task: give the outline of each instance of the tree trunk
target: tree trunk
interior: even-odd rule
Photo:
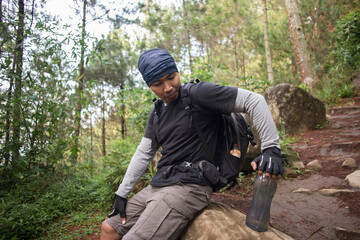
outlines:
[[[232,32],[233,34],[232,42],[233,42],[234,49],[235,65],[236,74],[235,77],[238,78],[239,78],[239,61],[237,45],[238,45],[237,41],[238,25],[239,27],[238,18],[240,17],[236,17],[235,20],[235,26],[236,30]],[[238,12],[238,3],[239,2],[235,1],[235,12]]]
[[[83,5],[83,11],[82,28],[81,49],[80,63],[79,70],[78,84],[77,95],[77,104],[75,112],[75,133],[74,150],[73,148],[71,159],[72,163],[76,163],[77,162],[79,147],[79,141],[81,126],[81,118],[82,104],[82,100],[84,85],[84,76],[85,70],[84,66],[85,50],[85,39],[86,33],[85,29],[86,25],[86,12],[87,0],[84,0]]]
[[[314,82],[314,73],[313,66],[311,61],[310,54],[307,47],[307,44],[303,30],[302,23],[300,17],[297,1],[295,0],[285,0],[285,3],[287,11],[289,28],[290,32],[290,36],[293,47],[295,53],[295,57],[296,63],[299,69],[302,82],[309,86],[311,90],[313,90]]]
[[[14,161],[18,160],[20,156],[21,142],[20,138],[21,124],[21,104],[22,82],[22,77],[23,55],[23,49],[24,27],[24,13],[25,15],[24,6],[24,0],[18,0],[18,24],[16,40],[14,60],[15,66],[15,82],[14,97],[13,130],[13,142],[14,140],[13,157]]]
[[[268,22],[267,13],[267,9],[266,0],[262,0],[263,2],[264,20],[264,38],[265,46],[266,58],[266,62],[268,77],[269,82],[272,83],[274,82],[273,72],[272,63],[271,52],[269,42]]]
[[[236,72],[236,76],[234,77],[239,78],[239,64],[238,60],[237,47],[237,41],[236,34],[237,34],[235,31],[233,40],[234,50],[235,64]]]
[[[106,156],[106,129],[105,112],[105,98],[103,95],[102,100],[102,109],[101,107],[102,113],[102,152],[103,156]]]
[[[183,0],[183,13],[184,25],[186,33],[186,37],[188,48],[188,49],[189,67],[191,76],[192,76],[193,70],[193,62],[191,52],[191,42],[188,23],[188,16],[186,4],[186,0]]]
[[[126,135],[126,126],[125,113],[126,107],[125,109],[124,92],[124,88],[123,84],[125,83],[121,83],[120,86],[120,95],[122,100],[121,103],[120,111],[121,113],[120,119],[121,125],[121,133],[122,139],[125,139]]]
[[[152,0],[147,0],[146,9],[146,20],[150,19],[150,7],[151,7],[150,5],[152,4]],[[152,33],[150,29],[147,32],[148,36],[146,37],[149,39],[147,39],[150,44],[152,40]]]
[[[122,111],[121,118],[121,131],[122,139],[125,139],[126,135],[126,127],[125,116],[124,118],[125,114],[125,106],[123,103],[121,106],[121,113]]]
[[[93,123],[92,118],[93,112],[89,113],[91,114],[90,117],[90,142],[91,140],[90,146],[91,156],[90,161],[92,165],[93,163],[93,157],[94,153],[93,148]]]
[[[3,31],[3,26],[2,21],[3,17],[2,6],[2,0],[0,0],[0,33],[4,32]],[[2,47],[0,44],[0,59],[2,55],[2,51],[1,47]]]
[[[13,83],[13,79],[11,76],[10,80],[10,84],[7,96],[6,109],[6,117],[5,122],[6,120],[5,127],[5,139],[4,150],[5,166],[9,164],[10,158],[10,137],[11,117],[11,107],[12,95]],[[13,67],[14,70],[15,68],[15,61]]]

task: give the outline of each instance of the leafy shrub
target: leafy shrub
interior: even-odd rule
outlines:
[[[344,83],[343,84],[342,83],[338,89],[338,97],[343,98],[348,98],[355,97],[356,95],[356,90],[354,86],[355,85]]]
[[[68,212],[80,210],[90,205],[96,208],[109,203],[109,196],[111,192],[109,185],[104,184],[104,177],[100,175],[93,178],[86,178],[70,177],[66,179],[54,179],[48,183],[48,187],[41,189],[36,186],[37,182],[28,183],[21,186],[15,186],[6,194],[2,194],[0,201],[0,239],[28,239],[37,237],[44,233],[44,226],[58,217]]]
[[[336,37],[336,41],[334,49],[331,53],[335,57],[336,61],[336,66],[331,70],[334,72],[356,72],[360,70],[360,10],[355,10],[354,12],[350,13],[338,21],[336,25],[336,32],[335,30]]]
[[[264,94],[266,91],[271,85],[271,83],[267,80],[256,79],[254,76],[247,76],[245,77],[240,77],[240,79],[237,79],[242,83],[241,86],[242,88],[255,92],[259,93],[260,94]]]
[[[106,177],[105,181],[112,185],[113,190],[116,190],[118,186],[122,180],[125,174],[127,168],[134,153],[136,149],[137,145],[134,140],[129,137],[125,139],[119,138],[115,140],[111,144],[110,150],[108,156],[104,157],[104,163],[106,171]]]

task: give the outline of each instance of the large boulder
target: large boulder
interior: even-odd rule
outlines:
[[[227,205],[213,202],[197,216],[184,232],[180,239],[183,240],[198,240],[202,239],[207,240],[218,240],[241,239],[260,239],[264,240],[269,239],[294,239],[289,236],[269,226],[268,231],[259,233],[247,227],[245,223],[246,217],[245,215]]]
[[[326,124],[326,111],[324,103],[319,100],[300,88],[290,84],[282,83],[268,90],[265,95],[265,98],[268,104],[273,118],[278,129],[285,127],[287,133],[291,134],[315,129],[315,128]]]

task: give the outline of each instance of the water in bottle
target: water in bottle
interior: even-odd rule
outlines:
[[[277,180],[270,177],[265,177],[265,172],[262,176],[257,175],[254,182],[253,195],[251,204],[246,217],[246,225],[255,231],[262,232],[266,231],[269,224],[270,218],[270,208],[272,200],[277,188]]]

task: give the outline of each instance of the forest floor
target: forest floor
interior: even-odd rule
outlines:
[[[304,132],[297,135],[299,140],[293,144],[294,150],[299,153],[300,159],[305,164],[317,159],[323,167],[319,172],[313,172],[301,171],[297,177],[290,179],[281,179],[278,183],[278,187],[271,206],[271,218],[270,225],[296,239],[345,239],[343,232],[336,232],[335,228],[341,227],[355,233],[350,233],[356,237],[350,239],[360,239],[360,189],[351,188],[345,179],[347,175],[359,169],[360,155],[360,97],[356,97],[335,107],[328,107],[327,116],[329,123],[327,128]],[[213,201],[225,203],[245,214],[250,205],[252,195],[251,188],[244,195],[244,188],[238,186],[224,193],[215,193],[212,197]],[[320,189],[330,189],[350,189],[355,192],[339,193],[335,196],[325,196],[319,193]],[[348,158],[355,159],[358,167],[354,169],[344,169],[341,164]],[[292,193],[301,188],[309,189],[309,193]]]
[[[323,167],[319,172],[298,171],[299,175],[297,177],[278,180],[278,187],[271,206],[271,226],[287,234],[297,240],[310,239],[346,239],[334,230],[339,227],[359,233],[360,219],[360,190],[350,187],[345,179],[348,174],[358,169],[344,169],[341,164],[348,158],[355,159],[359,167],[360,157],[360,96],[340,103],[336,106],[327,108],[327,116],[329,123],[326,128],[306,132],[296,135],[298,141],[293,144],[294,150],[299,153],[300,159],[305,165],[310,162],[317,159]],[[244,177],[242,185],[238,185],[231,189],[222,193],[214,193],[211,201],[225,203],[245,214],[250,205],[252,195],[251,182],[252,174]],[[354,192],[340,193],[335,196],[324,196],[318,191],[325,188],[354,190]],[[99,230],[101,226],[99,222],[97,233],[81,238],[96,240],[100,238]],[[303,188],[309,189],[309,193],[293,193],[293,191]],[[359,235],[353,239],[360,239]]]

